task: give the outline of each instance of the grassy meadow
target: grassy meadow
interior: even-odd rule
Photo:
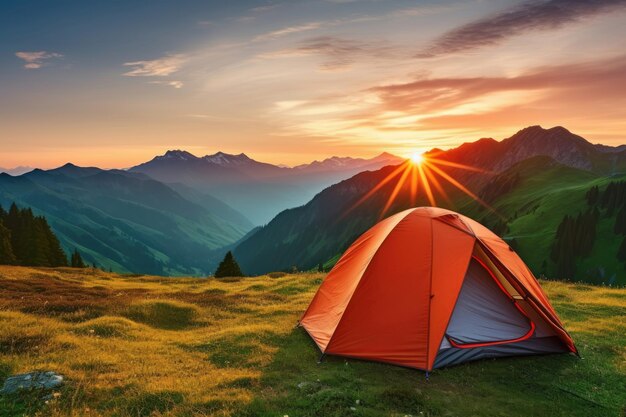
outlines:
[[[625,416],[626,412],[626,290],[550,281],[541,282],[580,349],[582,359],[566,355],[485,360],[432,372],[429,382],[421,371],[330,356],[318,365],[319,351],[304,332],[294,326],[322,280],[323,274],[303,274],[222,279],[176,278],[119,275],[93,270],[0,267],[0,383],[9,375],[36,370],[51,370],[66,376],[66,385],[46,403],[31,395],[0,396],[0,416],[278,416],[303,417],[370,416]]]

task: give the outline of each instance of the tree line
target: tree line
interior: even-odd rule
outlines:
[[[600,215],[598,209],[590,209],[575,216],[565,215],[557,229],[555,241],[552,247],[551,254],[551,259],[555,262],[557,275],[564,278],[573,277],[575,273],[575,262],[577,258],[583,258],[589,256],[593,248],[596,237],[596,228]]]
[[[608,184],[604,190],[600,191],[598,186],[592,187],[586,194],[588,204],[598,206],[605,210],[607,217],[615,216],[615,221],[613,229],[615,234],[623,236],[622,241],[619,247],[617,255],[618,259],[626,264],[626,181],[615,181]]]
[[[624,236],[620,245],[617,256],[619,260],[626,264],[626,181],[615,181],[608,184],[606,188],[602,191],[596,186],[592,187],[586,194],[588,204],[591,206],[598,206],[606,210],[607,217],[615,215],[614,233],[618,235]]]
[[[60,244],[59,240],[50,227],[44,216],[34,216],[31,208],[18,208],[14,202],[7,211],[0,205],[0,264],[31,266],[42,266],[51,267],[68,266],[68,259]],[[71,258],[70,266],[79,267],[86,267],[79,252],[75,250]]]

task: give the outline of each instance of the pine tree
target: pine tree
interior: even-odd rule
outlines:
[[[233,277],[244,276],[240,268],[231,251],[228,251],[224,258],[219,265],[214,275],[219,278],[224,277]]]
[[[623,206],[617,214],[616,219],[616,221],[614,227],[614,232],[617,234],[626,235],[626,206]]]
[[[1,217],[0,220],[0,264],[14,264],[16,261],[11,244],[11,234],[9,230],[4,226]],[[0,210],[2,209],[0,206]]]
[[[621,262],[626,262],[626,236],[622,241],[622,242],[618,250],[618,254],[617,256],[618,260],[623,261]]]
[[[67,265],[67,259],[57,238],[52,231],[46,220],[43,216],[35,216],[30,208],[19,209],[14,202],[7,213],[1,206],[0,209],[0,222],[7,231],[0,231],[0,262],[10,262],[18,265],[41,266],[49,266],[54,267]],[[8,254],[8,246],[10,246],[12,256]]]
[[[556,264],[556,271],[560,278],[572,278],[575,274],[575,264],[577,258],[584,258],[590,255],[594,245],[596,237],[596,230],[599,217],[599,211],[588,209],[585,213],[579,213],[576,217],[564,216],[557,229],[555,241],[552,247],[551,254],[551,258]]]
[[[82,259],[81,255],[80,254],[76,248],[75,251],[72,253],[71,258],[70,266],[76,268],[85,268],[86,266]]]
[[[586,196],[587,201],[589,206],[594,206],[597,204],[599,196],[599,188],[597,185],[592,187],[587,191]]]

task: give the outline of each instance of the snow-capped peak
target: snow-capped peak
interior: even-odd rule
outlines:
[[[250,162],[251,160],[248,156],[243,153],[238,155],[228,154],[220,151],[212,155],[207,155],[203,157],[205,161],[220,165],[240,165],[245,164]]]
[[[190,153],[186,151],[182,150],[169,150],[160,158],[167,159],[174,159],[187,161],[190,160],[197,159],[197,157]]]

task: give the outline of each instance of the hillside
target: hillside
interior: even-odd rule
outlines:
[[[448,152],[432,151],[427,157],[447,162],[458,163],[485,170],[480,173],[439,164],[440,170],[464,184],[488,203],[496,212],[486,209],[438,174],[430,182],[436,196],[436,205],[461,212],[485,224],[513,244],[537,275],[556,276],[557,267],[550,256],[557,228],[565,215],[575,216],[588,209],[585,194],[593,185],[603,189],[609,183],[624,178],[622,150],[594,145],[560,127],[545,130],[536,126],[524,129],[502,142],[487,139],[465,144]],[[288,270],[294,266],[306,270],[317,267],[320,263],[330,266],[352,241],[379,220],[391,195],[397,192],[384,217],[410,207],[431,204],[422,190],[417,199],[412,199],[410,180],[396,190],[401,174],[384,183],[396,167],[387,167],[371,172],[364,172],[324,190],[303,206],[282,212],[268,224],[239,245],[234,254],[248,273],[262,273],[273,270]],[[597,236],[592,253],[586,258],[576,259],[575,273],[564,278],[604,284],[626,284],[626,267],[616,256],[622,237],[612,232],[616,217],[613,213],[600,219],[597,229]],[[380,184],[385,184],[355,208],[355,204]],[[619,167],[621,174],[611,171]]]
[[[626,290],[545,281],[541,282],[580,350],[582,359],[567,355],[487,360],[435,371],[427,382],[422,372],[387,365],[329,357],[318,366],[319,351],[303,331],[294,327],[324,275],[306,274],[226,280],[189,278],[165,279],[158,277],[118,275],[92,270],[0,267],[0,381],[10,375],[37,369],[56,371],[66,377],[67,383],[47,406],[32,397],[0,397],[0,416],[33,415],[39,408],[44,416],[88,415],[97,416],[311,416],[395,416],[410,415],[441,416],[527,416],[531,415],[619,417],[626,409]]]
[[[190,196],[196,201],[191,201],[169,187],[142,174],[79,167],[69,164],[53,170],[35,170],[18,177],[0,174],[0,205],[7,207],[12,203],[33,208],[35,214],[45,216],[67,253],[77,248],[88,263],[122,272],[141,272],[167,275],[210,273],[219,259],[211,259],[211,251],[240,239],[252,226],[245,218],[226,205],[206,195]]]
[[[486,209],[450,184],[441,184],[449,199],[438,199],[439,206],[461,212],[485,224],[508,240],[515,239],[521,255],[536,273],[554,276],[549,253],[558,224],[565,214],[575,214],[586,207],[585,193],[591,186],[606,184],[618,177],[603,177],[590,172],[564,166],[548,157],[535,157],[515,165],[501,174],[493,176],[482,188],[473,188],[497,211],[497,215]],[[310,269],[344,251],[354,239],[377,222],[398,180],[389,181],[367,200],[355,207],[355,203],[389,175],[396,168],[387,167],[377,171],[363,173],[326,189],[304,206],[285,211],[238,246],[234,254],[248,273],[261,273],[276,269],[288,269],[295,265],[301,269]],[[386,216],[414,206],[430,204],[423,194],[413,202],[410,197],[410,184],[401,187]],[[626,277],[616,259],[617,247],[615,247],[610,265],[611,275],[619,274],[619,282],[626,283]],[[508,178],[516,178],[506,189],[501,184]],[[508,229],[497,230],[501,222],[508,224]],[[598,252],[604,251],[603,240],[598,243]],[[607,230],[603,235],[612,237],[612,230]],[[550,268],[541,270],[544,260]]]
[[[507,224],[506,229],[499,232],[506,240],[514,246],[520,255],[537,275],[557,276],[554,262],[549,257],[558,226],[565,215],[575,216],[589,209],[585,196],[590,187],[597,186],[603,191],[609,183],[625,178],[626,176],[602,176],[586,171],[564,166],[547,157],[535,157],[519,163],[503,173],[486,186],[484,191],[489,193],[490,185],[502,178],[516,176],[519,180],[512,189],[497,196],[492,203],[494,208],[503,216],[505,220],[497,220],[489,213],[477,207],[466,207],[466,212],[488,225],[494,227],[494,222],[503,221]],[[596,232],[598,237],[593,246],[593,251],[587,258],[577,260],[576,274],[569,278],[594,283],[617,284],[626,285],[626,266],[617,259],[618,246],[623,238],[612,232],[616,215],[601,216]]]
[[[474,142],[465,143],[458,147],[444,152],[436,150],[429,153],[443,159],[458,162],[497,172],[501,172],[526,159],[538,156],[548,156],[563,165],[604,175],[612,174],[626,171],[626,149],[620,146],[613,147],[591,143],[584,138],[571,132],[562,126],[558,126],[546,129],[540,126],[529,126],[500,141],[489,138],[484,138]]]

